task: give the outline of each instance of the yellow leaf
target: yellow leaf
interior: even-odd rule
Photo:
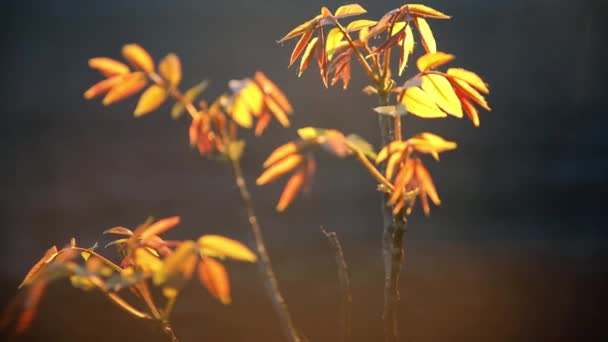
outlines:
[[[486,94],[490,93],[489,92],[488,85],[475,73],[465,69],[459,68],[450,68],[446,71],[448,75],[459,79],[465,81],[478,90]]]
[[[427,6],[419,4],[409,4],[401,7],[401,9],[407,11],[407,12],[416,16],[421,16],[436,19],[450,19],[451,17],[441,12]]]
[[[236,123],[242,127],[247,128],[251,128],[253,123],[253,119],[251,114],[246,104],[243,99],[237,97],[234,102],[229,112],[232,118]]]
[[[227,272],[222,264],[210,257],[204,257],[199,264],[198,269],[199,280],[203,286],[205,286],[210,293],[224,304],[228,304],[231,302],[230,289],[230,284]]]
[[[331,60],[336,51],[336,48],[343,38],[343,35],[339,28],[332,28],[325,39],[326,45],[325,47],[326,51],[328,60]]]
[[[151,253],[148,249],[142,248],[137,248],[134,252],[133,258],[134,264],[140,268],[143,272],[147,273],[151,273],[153,274],[159,271],[163,266],[163,262],[155,255]]]
[[[183,99],[185,103],[190,103],[194,102],[199,95],[208,87],[209,82],[206,79],[195,86],[187,90],[183,95]],[[173,105],[171,112],[171,118],[175,119],[179,118],[184,111],[184,105],[178,101]]]
[[[402,153],[407,146],[407,143],[402,141],[393,141],[387,145],[382,148],[377,155],[375,161],[376,165],[384,161],[388,156],[393,154],[396,153]]]
[[[416,17],[414,21],[418,29],[421,36],[423,45],[425,49],[428,53],[436,53],[436,42],[433,34],[431,29],[426,20],[422,18]]]
[[[357,4],[348,4],[350,5],[345,5],[338,8],[335,13],[335,16],[341,18],[363,14],[367,12],[363,7]]]
[[[78,288],[82,290],[89,290],[94,288],[95,286],[92,282],[87,276],[81,275],[73,275],[69,277],[71,284],[74,288]]]
[[[208,256],[223,258],[229,258],[242,261],[251,262],[257,261],[256,255],[248,248],[240,242],[218,235],[203,235],[198,240],[198,247],[201,254]]]
[[[454,142],[445,140],[440,136],[431,133],[425,132],[417,135],[407,140],[407,143],[413,147],[417,151],[421,153],[435,154],[455,149],[457,148],[457,144]]]
[[[401,76],[407,64],[409,57],[413,52],[414,48],[414,42],[413,33],[410,25],[408,24],[405,28],[405,38],[400,43],[402,55],[400,56],[399,69],[399,76]]]
[[[442,75],[434,74],[428,74],[423,76],[422,77],[422,88],[436,103],[439,107],[449,114],[462,119],[463,113],[460,101],[448,79]]]
[[[142,72],[137,72],[122,76],[120,82],[113,87],[112,87],[103,100],[103,105],[110,105],[119,101],[127,98],[133,95],[143,89],[147,84],[147,80],[146,75]]]
[[[363,29],[363,28],[367,28],[377,24],[377,21],[362,19],[360,20],[356,20],[351,22],[347,25],[346,30],[349,32],[351,32]]]
[[[300,64],[298,75],[299,78],[306,69],[307,68],[310,61],[314,54],[313,53],[317,44],[318,40],[318,37],[313,37],[315,38],[312,38],[303,54],[301,59]]]
[[[451,80],[456,87],[457,94],[460,96],[461,94],[469,98],[478,104],[483,108],[491,112],[491,109],[487,103],[484,97],[474,88],[468,83],[457,78],[451,78]]]
[[[177,87],[181,81],[182,77],[182,70],[181,63],[179,58],[176,54],[170,53],[162,59],[159,65],[159,71],[162,77],[167,81],[169,85],[173,88]]]
[[[166,90],[162,86],[156,85],[152,85],[142,94],[135,109],[134,113],[135,117],[139,117],[149,113],[157,109],[164,103],[168,95]]]
[[[417,87],[411,87],[406,90],[403,96],[402,101],[408,112],[423,118],[440,118],[448,116],[444,112],[439,109],[432,98],[426,93],[421,89]]]
[[[298,129],[297,133],[303,140],[307,140],[317,138],[315,137],[323,136],[327,130],[327,129],[312,127],[303,127],[305,128]]]
[[[288,155],[297,152],[298,149],[296,143],[292,142],[289,142],[275,149],[265,161],[262,166],[267,167],[271,165],[277,161],[282,159]]]
[[[90,67],[97,70],[107,77],[110,77],[118,75],[128,74],[130,71],[129,67],[125,64],[119,61],[115,60],[111,58],[103,57],[97,57],[89,59],[88,63]]]
[[[439,66],[447,63],[451,61],[455,58],[453,55],[440,52],[436,52],[434,53],[428,53],[420,57],[417,61],[417,65],[420,72],[424,72],[430,69],[435,68]]]
[[[181,243],[177,249],[165,259],[161,267],[154,275],[153,281],[155,285],[163,285],[163,292],[166,297],[174,297],[184,284],[186,280],[190,279],[198,258],[197,253],[197,245],[192,241],[186,241]]]
[[[154,62],[152,58],[148,52],[144,48],[137,44],[128,44],[123,46],[122,51],[123,57],[126,59],[136,68],[147,73],[150,73],[154,72]]]

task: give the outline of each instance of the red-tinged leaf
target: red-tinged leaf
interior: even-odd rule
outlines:
[[[435,205],[440,205],[441,201],[438,195],[434,184],[429,172],[424,166],[420,160],[418,160],[415,171],[417,180],[424,191],[429,197]]]
[[[143,89],[147,85],[148,81],[145,74],[141,72],[136,72],[126,75],[122,76],[121,81],[113,87],[111,89],[103,99],[103,104],[107,106],[127,98],[135,94]]]
[[[349,62],[343,69],[341,73],[342,76],[343,88],[345,90],[347,89],[351,78],[351,63]]]
[[[452,77],[459,79],[466,82],[481,92],[487,94],[489,93],[489,89],[487,84],[475,73],[465,69],[459,68],[450,68],[447,70],[447,74]]]
[[[321,16],[325,18],[332,17],[333,15],[331,11],[326,7],[322,7],[321,10]]]
[[[159,71],[161,75],[168,83],[173,89],[178,86],[182,79],[182,69],[181,62],[179,58],[176,54],[170,53],[162,59],[159,65]]]
[[[412,87],[407,89],[406,90],[402,98],[402,102],[408,112],[417,116],[424,118],[440,118],[448,116],[437,107],[433,98],[432,98],[420,88],[416,87]]]
[[[270,155],[264,162],[263,165],[265,168],[284,158],[289,155],[298,152],[298,145],[294,142],[289,142],[275,149]]]
[[[325,37],[324,32],[322,26],[319,30],[319,43],[316,49],[316,55],[317,63],[322,81],[325,87],[328,88],[328,64],[327,53],[325,47]]]
[[[111,58],[105,57],[98,57],[89,59],[88,63],[90,67],[97,70],[105,76],[110,77],[120,75],[128,74],[130,71],[129,67],[125,64],[121,62]]]
[[[275,163],[268,168],[260,175],[256,181],[256,185],[263,185],[268,183],[276,179],[293,170],[300,165],[303,161],[303,157],[298,154],[292,154]]]
[[[404,29],[405,35],[404,39],[400,42],[401,52],[399,62],[399,76],[401,76],[407,65],[409,57],[413,53],[414,47],[414,42],[413,33],[410,25],[408,23]]]
[[[19,286],[20,288],[27,284],[32,278],[34,276],[38,273],[42,267],[52,261],[58,254],[58,250],[56,246],[52,246],[51,248],[46,251],[44,255],[28,272]]]
[[[445,52],[436,52],[434,53],[428,53],[420,57],[417,61],[417,66],[420,72],[424,72],[430,69],[432,69],[447,63],[451,61],[455,58],[454,55],[443,53]]]
[[[123,46],[122,51],[123,57],[127,60],[137,69],[145,72],[146,73],[150,73],[154,72],[154,62],[152,58],[148,52],[144,48],[137,44],[128,44]]]
[[[318,42],[318,37],[313,37],[315,38],[312,38],[303,54],[301,59],[300,64],[298,75],[299,78],[307,68],[315,50]]]
[[[313,31],[317,24],[321,16],[318,16],[300,25],[293,29],[277,42],[280,43],[298,36],[308,31]]]
[[[335,17],[340,18],[359,15],[363,14],[368,12],[363,7],[357,4],[348,4],[350,5],[345,5],[338,8],[335,13]]]
[[[259,117],[255,127],[254,132],[255,136],[261,136],[266,128],[270,122],[272,117],[272,115],[267,112],[263,112]]]
[[[363,19],[361,20],[356,20],[351,22],[347,25],[346,29],[348,32],[352,32],[356,31],[373,26],[377,24],[377,22],[372,20],[367,20]]]
[[[434,36],[430,27],[425,19],[418,17],[414,18],[414,22],[417,27],[419,32],[422,39],[422,43],[427,53],[436,53],[436,42]]]
[[[401,7],[402,10],[412,15],[436,19],[450,19],[451,17],[441,12],[427,6],[419,4],[408,4]]]
[[[247,247],[238,241],[217,235],[204,235],[199,238],[197,242],[199,251],[202,255],[223,258],[229,258],[240,261],[251,262],[256,262],[258,257]]]
[[[469,118],[473,123],[475,127],[479,127],[480,123],[479,116],[477,109],[471,102],[464,97],[460,97],[460,100],[463,108],[465,112]]]
[[[281,212],[285,210],[293,200],[299,191],[303,184],[307,173],[303,170],[294,174],[288,181],[285,186],[275,210]]]
[[[393,47],[399,44],[400,41],[404,39],[405,35],[405,31],[402,31],[392,36],[384,42],[374,50],[372,51],[371,55],[374,55],[384,51]]]
[[[19,335],[26,331],[35,317],[36,313],[37,313],[39,304],[45,292],[47,285],[47,280],[42,279],[37,281],[28,287],[26,296],[23,305],[23,310],[17,319],[15,327],[15,333]]]
[[[103,232],[103,234],[113,234],[130,236],[133,235],[133,232],[125,227],[118,226],[109,229]]]
[[[422,76],[422,89],[435,101],[438,106],[446,112],[458,118],[462,118],[463,113],[460,101],[453,88],[451,83],[445,76],[436,74],[429,74]]]
[[[135,235],[139,236],[143,241],[153,236],[157,236],[173,228],[179,224],[181,220],[179,216],[175,216],[159,220],[151,224],[140,231],[140,232],[136,231]]]
[[[141,96],[134,112],[135,117],[139,117],[149,113],[157,109],[164,103],[168,96],[168,92],[161,86],[155,84],[146,89]]]
[[[408,159],[407,161],[399,171],[395,178],[394,187],[393,193],[392,193],[388,203],[389,205],[397,202],[402,196],[406,186],[412,179],[414,174],[415,168],[415,163],[413,159]]]
[[[343,82],[343,89],[346,89],[350,80],[350,75],[351,71],[350,60],[344,60],[344,61],[337,66],[336,66],[333,78],[332,77],[331,84],[332,86],[336,84],[341,78]]]
[[[201,283],[209,292],[213,296],[224,304],[228,304],[231,302],[230,289],[230,284],[227,272],[222,264],[210,257],[204,257],[199,264],[198,271],[199,279]]]
[[[269,110],[283,127],[288,127],[290,124],[287,114],[275,101],[272,97],[268,96],[264,98],[264,102],[266,106]]]
[[[289,66],[291,67],[293,64],[302,53],[305,49],[308,43],[312,37],[314,30],[307,30],[301,37],[294,48],[291,55],[290,60]]]
[[[189,141],[191,146],[195,146],[200,140],[202,121],[203,120],[201,116],[196,116],[198,117],[193,118],[191,122],[191,124],[189,128]]]
[[[402,153],[405,149],[407,147],[407,143],[402,141],[393,141],[387,145],[382,148],[377,155],[375,161],[376,164],[380,164],[382,162],[390,155],[396,153]]]
[[[106,93],[115,86],[121,83],[125,76],[123,75],[117,75],[119,76],[114,76],[103,80],[95,84],[85,91],[84,96],[85,99],[89,100],[98,96]]]
[[[254,78],[264,93],[271,96],[283,109],[285,112],[289,113],[293,112],[293,108],[290,102],[286,96],[275,83],[270,80],[262,71],[256,71]]]
[[[450,80],[455,87],[456,92],[459,97],[467,97],[488,111],[491,111],[491,109],[488,105],[484,97],[474,88],[468,84],[468,83],[457,78],[450,78]]]

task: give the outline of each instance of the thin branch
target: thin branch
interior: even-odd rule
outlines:
[[[393,186],[382,174],[369,160],[362,152],[355,148],[351,146],[351,149],[364,167],[376,180],[390,191],[393,191]]]
[[[322,226],[320,231],[324,234],[335,253],[335,256],[338,273],[338,277],[342,296],[341,295],[340,316],[339,320],[340,322],[340,337],[339,341],[346,342],[350,341],[352,339],[351,326],[351,317],[352,293],[350,283],[350,276],[349,269],[344,256],[341,244],[335,232],[328,232]]]
[[[368,63],[365,58],[357,48],[354,43],[348,32],[339,22],[337,18],[333,17],[332,18],[337,27],[342,33],[346,39],[357,58],[367,74],[373,82],[377,82],[377,80],[372,69]]]

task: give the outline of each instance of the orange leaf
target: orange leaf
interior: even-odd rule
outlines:
[[[294,174],[289,180],[286,184],[276,207],[277,211],[281,212],[285,210],[293,200],[299,191],[303,184],[307,173],[303,170]]]
[[[164,103],[167,98],[168,94],[166,90],[161,86],[155,84],[149,87],[141,96],[134,112],[135,117],[139,117],[149,113],[157,109]]]
[[[142,227],[139,233],[136,229],[135,235],[140,237],[143,241],[153,236],[157,236],[173,228],[180,223],[180,216],[175,216],[159,220],[153,223],[148,226]]]
[[[288,127],[290,124],[287,114],[275,101],[272,97],[268,96],[264,98],[264,101],[267,107],[277,120],[284,127]]]
[[[288,156],[275,163],[264,171],[258,178],[256,181],[256,185],[263,185],[268,183],[278,178],[291,171],[301,164],[303,160],[302,156],[298,154],[294,154],[289,156]]]
[[[162,59],[159,65],[159,71],[162,77],[167,81],[169,85],[173,88],[177,87],[181,81],[182,77],[182,70],[181,63],[179,58],[176,54],[170,53]]]
[[[198,269],[198,273],[200,282],[210,293],[224,304],[228,304],[231,302],[230,289],[230,282],[226,270],[222,264],[210,257],[204,257],[199,264]]]
[[[375,162],[378,164],[385,160],[388,156],[394,153],[401,152],[407,147],[407,143],[402,141],[393,141],[387,145],[382,148],[376,157]]]
[[[105,57],[98,57],[89,59],[88,63],[90,67],[97,70],[101,72],[104,76],[109,77],[126,74],[130,72],[129,67],[125,64],[121,62],[111,58]]]
[[[254,132],[255,136],[259,136],[262,135],[265,129],[268,125],[269,124],[272,117],[270,113],[265,112],[260,115],[256,124]]]
[[[198,244],[199,252],[204,255],[222,258],[229,258],[241,261],[252,262],[257,261],[257,257],[250,249],[238,241],[217,235],[204,235],[199,238],[197,242]]]
[[[103,105],[110,105],[127,98],[133,95],[141,90],[146,86],[148,81],[145,74],[142,72],[135,72],[130,74],[122,76],[121,82],[112,87],[103,100]]]
[[[300,25],[293,29],[277,42],[281,43],[287,40],[288,40],[305,33],[306,31],[310,31],[314,30],[315,26],[317,25],[318,21],[321,17],[322,16],[318,16]]]
[[[291,55],[290,60],[289,66],[293,65],[293,64],[302,53],[306,47],[311,38],[314,31],[315,30],[307,30],[301,37],[294,48]]]
[[[147,73],[150,73],[154,72],[154,62],[152,58],[148,52],[144,48],[137,44],[128,44],[123,46],[122,51],[123,57],[126,59],[136,68]]]
[[[463,108],[465,112],[470,119],[473,123],[476,128],[480,125],[479,115],[477,109],[471,102],[464,97],[460,97],[460,100]]]
[[[328,88],[328,65],[327,52],[325,48],[325,37],[324,32],[322,26],[319,30],[319,44],[317,44],[316,53],[317,64],[319,69],[320,75],[325,88]]]
[[[84,99],[91,99],[100,95],[107,93],[111,89],[118,84],[122,82],[125,77],[128,77],[128,75],[118,75],[116,76],[110,77],[99,82],[90,87],[84,94]]]
[[[43,265],[47,264],[53,260],[57,256],[58,252],[56,245],[52,247],[46,251],[44,255],[28,272],[21,283],[18,288],[20,288],[27,284],[30,279],[40,270]]]
[[[405,5],[400,8],[406,12],[416,16],[420,16],[425,17],[436,19],[450,19],[451,17],[441,12],[427,6],[419,4],[408,4],[410,5]]]
[[[432,154],[438,160],[438,155],[436,154],[443,152],[455,149],[457,148],[457,143],[450,141],[448,141],[437,135],[428,132],[424,132],[417,135],[407,140],[407,143],[411,146],[417,151],[421,153],[425,153]]]
[[[431,177],[428,171],[419,159],[416,165],[416,177],[420,184],[423,189],[424,193],[428,194],[432,201],[436,205],[440,205],[441,201],[437,193],[435,186]]]
[[[436,103],[439,107],[449,114],[459,118],[463,117],[463,113],[460,101],[448,79],[442,75],[434,74],[428,74],[423,76],[422,77],[422,88]]]
[[[263,72],[257,71],[254,76],[254,78],[258,84],[265,94],[272,96],[275,101],[282,107],[285,112],[289,113],[293,112],[293,108],[291,104],[284,93],[280,89],[277,85],[268,78],[266,76]]]
[[[489,92],[488,85],[475,73],[465,69],[459,68],[449,68],[446,73],[450,76],[457,78],[466,82],[478,90],[486,94],[490,93]]]
[[[415,163],[413,159],[408,159],[407,161],[400,170],[395,179],[394,185],[394,189],[389,200],[389,204],[393,204],[397,202],[397,201],[402,195],[404,191],[405,187],[411,180],[413,176],[415,168]]]
[[[453,55],[442,52],[436,52],[434,53],[428,53],[420,57],[417,61],[417,65],[420,72],[424,72],[430,69],[435,68],[439,66],[447,63],[451,61],[455,58]]]
[[[478,104],[483,108],[491,112],[491,108],[488,105],[484,97],[474,88],[468,83],[457,78],[452,78],[450,79],[455,86],[456,91],[459,96],[463,95],[469,98]]]
[[[436,42],[434,36],[430,27],[425,19],[418,17],[414,18],[414,22],[418,29],[422,39],[422,43],[425,49],[429,53],[436,53]]]
[[[293,153],[297,152],[298,148],[296,142],[289,142],[275,149],[265,161],[262,166],[267,167],[289,155]]]
[[[448,116],[437,107],[433,99],[426,93],[421,89],[417,87],[412,87],[407,89],[404,93],[402,100],[401,100],[408,112],[423,118],[440,118]]]
[[[404,156],[403,151],[399,151],[392,153],[388,159],[386,166],[385,175],[386,178],[390,181],[391,181],[395,172],[395,171],[399,165],[402,161]]]
[[[318,37],[314,37],[308,44],[308,45],[302,56],[300,63],[300,69],[299,67],[298,77],[300,77],[307,68],[315,50],[318,41]]]
[[[345,5],[338,8],[335,13],[335,17],[341,18],[363,14],[368,12],[363,7],[357,4],[348,4],[350,5]]]

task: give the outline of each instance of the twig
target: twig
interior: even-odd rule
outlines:
[[[335,253],[338,277],[341,291],[341,302],[339,315],[340,335],[339,341],[346,342],[350,341],[352,337],[351,330],[351,317],[352,293],[350,283],[350,276],[349,269],[344,256],[341,244],[335,232],[328,232],[322,226],[320,231],[324,234]]]

